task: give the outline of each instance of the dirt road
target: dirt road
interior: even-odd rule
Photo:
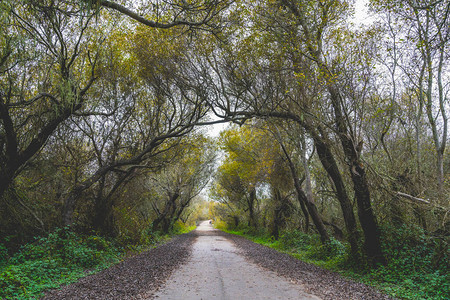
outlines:
[[[213,229],[209,222],[205,221],[198,226],[197,231],[198,238],[194,244],[192,255],[188,262],[176,271],[172,275],[165,284],[154,297],[161,299],[175,300],[182,299],[186,300],[203,299],[302,299],[309,300],[321,298],[305,293],[301,286],[293,283],[271,271],[265,270],[255,264],[248,261],[240,254],[238,249],[218,231]]]
[[[197,230],[173,238],[170,242],[130,258],[108,269],[81,279],[75,283],[63,287],[59,290],[51,290],[45,294],[44,299],[121,299],[234,299],[321,299],[340,300],[359,299],[370,300],[391,299],[367,285],[343,278],[338,274],[298,260],[286,254],[252,242],[242,237],[215,230],[207,222],[200,225]]]

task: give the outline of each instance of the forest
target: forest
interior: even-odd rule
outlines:
[[[450,165],[448,125],[450,107],[450,0],[367,0],[371,22],[364,25],[355,20],[355,1],[349,0],[142,0],[138,1],[76,0],[0,0],[0,298],[25,299],[85,275],[86,268],[93,272],[112,265],[130,252],[137,252],[192,228],[199,220],[212,219],[217,228],[246,237],[374,285],[400,299],[448,299],[450,295],[449,261],[450,211]],[[212,136],[210,127],[223,125],[220,134]]]

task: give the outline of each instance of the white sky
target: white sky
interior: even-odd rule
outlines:
[[[369,0],[356,0],[355,3],[355,20],[356,25],[367,25],[373,22],[374,18],[369,15],[367,6],[369,2]]]

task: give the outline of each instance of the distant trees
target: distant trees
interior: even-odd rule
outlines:
[[[401,79],[404,97],[414,97],[414,103],[417,127],[424,121],[421,116],[426,115],[433,142],[436,155],[436,176],[439,189],[439,199],[443,197],[444,182],[445,178],[444,171],[444,156],[448,135],[448,109],[450,87],[447,83],[449,74],[448,64],[450,47],[450,37],[449,4],[444,1],[405,1],[401,3],[390,3],[383,1],[373,1],[372,8],[381,14],[389,16],[382,23],[385,29],[388,43],[385,50],[388,54],[398,53],[394,56],[390,55],[388,62],[393,72],[393,81]],[[420,155],[420,139],[417,139],[418,155]],[[403,95],[392,90],[394,97]],[[418,166],[420,169],[420,157],[418,158]],[[398,99],[393,99],[397,106]]]
[[[156,216],[152,222],[152,229],[156,231],[168,232],[176,221],[180,220],[186,210],[191,204],[194,198],[199,196],[200,192],[205,188],[211,177],[215,160],[215,150],[211,141],[201,136],[193,136],[178,146],[180,152],[177,159],[169,165],[165,167],[159,172],[153,174],[148,177],[146,186],[151,197],[147,200]]]

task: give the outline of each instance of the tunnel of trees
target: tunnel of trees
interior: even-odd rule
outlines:
[[[386,264],[390,255],[383,247],[391,229],[406,228],[433,238],[433,243],[442,248],[440,261],[448,256],[450,175],[450,157],[447,146],[450,87],[450,3],[446,1],[402,1],[370,0],[374,22],[365,26],[354,24],[353,1],[328,0],[314,1],[281,0],[259,1],[242,0],[140,1],[68,0],[0,0],[0,244],[12,249],[66,225],[79,234],[91,232],[135,244],[155,232],[169,232],[175,224],[197,219],[199,208],[209,208],[209,216],[231,228],[242,228],[267,232],[276,240],[285,232],[295,230],[316,235],[325,246],[337,240],[348,244],[351,259],[374,266]],[[208,126],[220,123],[229,124],[216,138],[208,134]],[[210,203],[201,202],[208,196]]]

